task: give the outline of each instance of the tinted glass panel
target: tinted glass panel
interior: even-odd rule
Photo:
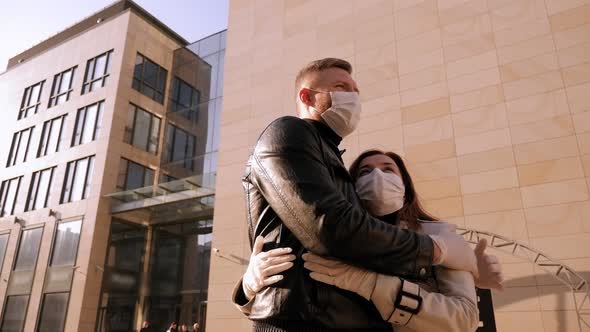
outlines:
[[[55,239],[51,261],[51,266],[73,266],[75,263],[79,241],[82,222],[80,219],[75,221],[59,223]]]
[[[39,321],[38,332],[58,332],[64,330],[65,318],[66,316],[69,293],[52,293],[44,295]]]
[[[35,228],[22,231],[21,239],[15,265],[14,270],[34,270],[36,263],[43,231],[43,228]]]
[[[23,330],[26,311],[29,295],[22,295],[20,296],[9,296],[6,301],[3,317],[2,325],[0,330],[4,332],[20,332]]]

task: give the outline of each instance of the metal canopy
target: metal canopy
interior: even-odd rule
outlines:
[[[203,174],[154,185],[105,195],[111,201],[111,214],[126,220],[125,216],[135,215],[151,224],[174,221],[191,218],[207,217],[212,215],[214,202],[214,191],[215,173]]]

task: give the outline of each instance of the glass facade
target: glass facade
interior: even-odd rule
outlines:
[[[145,227],[115,219],[112,220],[109,247],[103,282],[102,302],[99,314],[99,331],[118,332],[132,331],[137,304],[139,300],[140,281],[144,258],[146,235]]]
[[[226,30],[174,52],[170,86],[163,104],[168,113],[154,126],[157,117],[135,105],[130,106],[124,141],[148,152],[157,153],[157,147],[149,148],[158,140],[157,129],[163,128],[163,142],[159,167],[152,169],[122,157],[117,188],[124,191],[112,195],[117,201],[132,202],[147,199],[154,203],[161,193],[174,194],[183,193],[181,200],[164,199],[165,203],[128,212],[113,215],[107,267],[105,273],[98,327],[98,331],[130,331],[137,321],[148,320],[155,331],[166,331],[172,322],[190,325],[199,322],[201,331],[205,329],[213,220],[213,189],[202,196],[195,194],[207,186],[213,187],[219,137]],[[135,69],[133,87],[141,92],[146,72],[154,72],[152,78],[161,78],[160,72],[165,70],[154,64],[150,70],[151,62],[139,54]],[[154,81],[147,85],[152,91],[160,84]],[[125,218],[135,215],[144,222],[138,225],[136,217]],[[156,172],[158,181],[154,183]]]

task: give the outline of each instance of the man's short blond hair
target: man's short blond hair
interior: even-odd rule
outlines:
[[[347,61],[342,59],[336,58],[325,58],[317,60],[311,62],[302,68],[297,75],[295,81],[295,85],[296,89],[300,88],[302,84],[309,74],[322,71],[331,68],[339,68],[344,70],[350,74],[352,74],[352,65]]]

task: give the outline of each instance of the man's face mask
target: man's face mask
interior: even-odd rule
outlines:
[[[358,178],[356,185],[356,190],[366,209],[369,213],[375,216],[382,216],[390,214],[401,209],[404,203],[405,187],[401,178],[396,173],[385,173],[378,168],[374,168],[371,172]]]
[[[308,89],[312,91],[322,93],[329,93],[332,100],[331,107],[322,113],[320,115],[324,122],[338,135],[343,138],[353,132],[357,127],[360,120],[361,108],[360,98],[358,92],[336,91],[325,92]],[[313,112],[319,112],[313,108],[312,108]]]

